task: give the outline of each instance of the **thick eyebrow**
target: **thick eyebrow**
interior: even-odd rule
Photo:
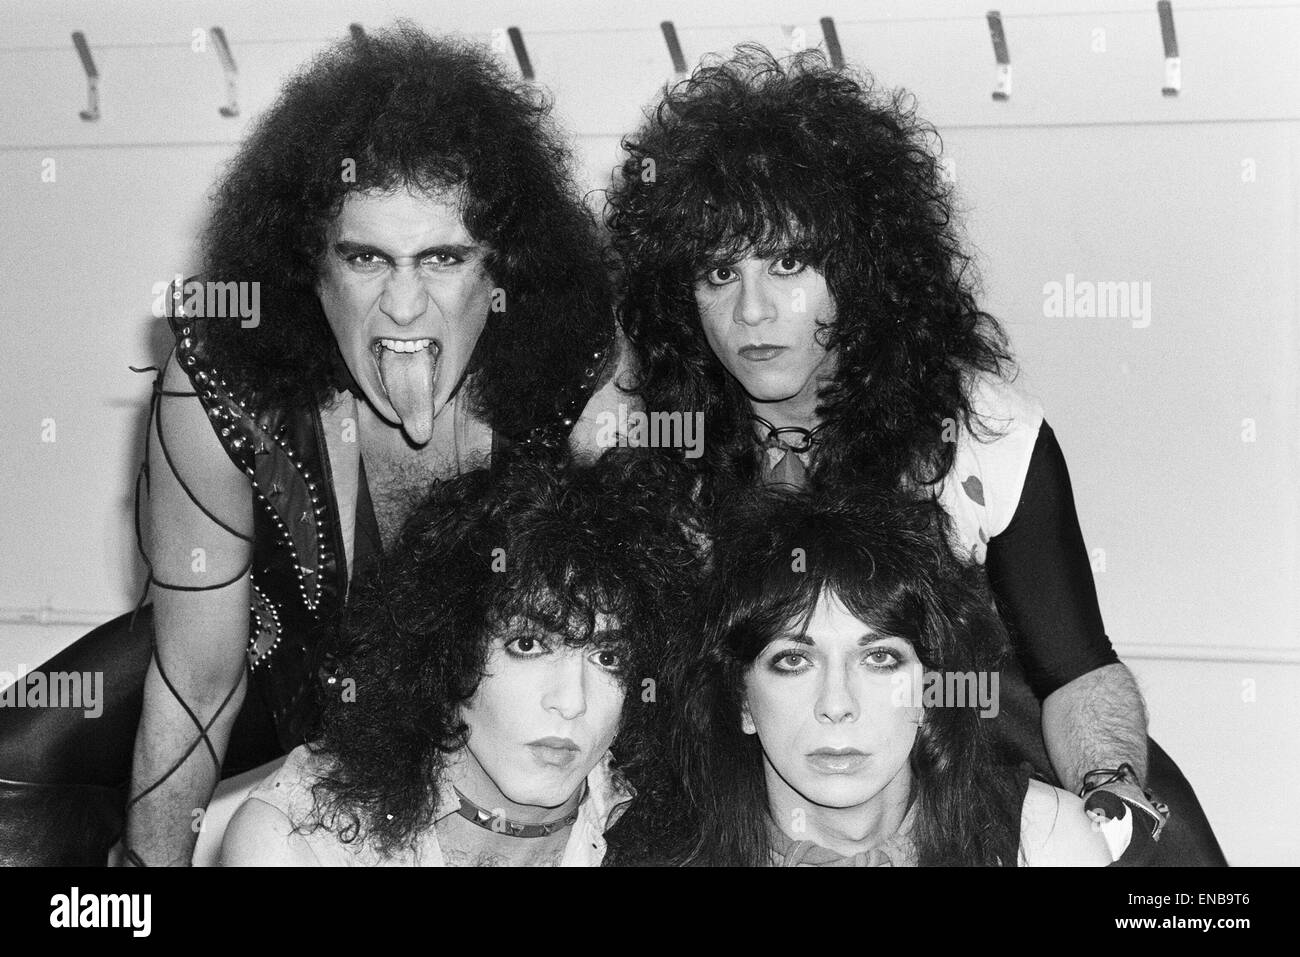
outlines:
[[[480,251],[481,247],[477,244],[463,244],[445,243],[426,248],[414,254],[411,258],[421,260],[434,255],[451,255],[460,259],[469,259]],[[334,244],[333,249],[340,256],[345,258],[356,255],[368,254],[390,260],[401,258],[379,247],[370,244],[346,240],[340,240]]]
[[[543,617],[526,611],[520,616],[523,623],[532,628],[540,635],[563,641],[569,638],[569,632],[554,630]],[[613,644],[628,641],[630,637],[629,633],[620,626],[593,630],[588,643],[598,645]]]
[[[888,640],[894,640],[903,641],[903,639],[897,639],[893,636],[872,632],[865,632],[857,641],[858,647],[865,647],[876,642]],[[783,636],[779,639],[805,645],[815,646],[817,642],[805,632],[800,632],[794,634]]]
[[[781,636],[774,641],[787,641],[799,644],[812,646],[817,643],[804,632],[800,632]]]

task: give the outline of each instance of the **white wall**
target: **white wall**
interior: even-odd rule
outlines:
[[[1300,170],[1300,11],[1293,3],[1205,1],[1174,7],[1183,69],[1182,94],[1162,97],[1163,61],[1155,4],[1141,0],[1044,0],[1001,5],[1014,74],[1012,99],[993,102],[994,64],[983,2],[943,0],[922,4],[828,0],[677,2],[463,2],[79,3],[0,4],[0,283],[0,648],[0,670],[35,664],[90,625],[132,606],[140,579],[128,509],[149,380],[126,369],[158,361],[163,340],[149,310],[151,285],[189,267],[206,191],[247,124],[296,65],[354,21],[374,29],[396,15],[485,38],[510,24],[522,28],[540,82],[552,90],[591,187],[603,187],[618,156],[618,139],[672,71],[658,21],[674,20],[689,62],[748,38],[783,47],[800,27],[811,45],[820,40],[818,17],[833,15],[848,60],[912,90],[944,138],[985,278],[987,308],[1006,321],[1023,367],[1022,384],[1041,398],[1068,458],[1109,632],[1147,691],[1154,732],[1194,782],[1231,861],[1244,864],[1300,862],[1300,824],[1283,809],[1300,790],[1297,754],[1300,612],[1297,536],[1300,480],[1297,174]],[[1151,283],[1151,320],[1045,318],[1043,285],[1075,280]],[[192,30],[223,26],[240,70],[240,118],[220,117],[225,88],[216,56],[191,51]],[[68,34],[85,30],[101,74],[101,121],[82,122],[86,84]],[[56,442],[40,441],[47,420],[54,419]],[[41,180],[53,159],[55,182]]]

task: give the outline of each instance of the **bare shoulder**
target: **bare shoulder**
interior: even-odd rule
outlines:
[[[1100,832],[1093,830],[1092,823],[1085,811],[1082,799],[1071,793],[1036,780],[1030,780],[1022,811],[1021,845],[1023,866],[1106,866],[1112,862],[1106,842]]]
[[[293,823],[283,811],[256,797],[250,797],[244,801],[231,820],[224,835],[221,850],[221,866],[320,866],[319,861],[302,835],[295,830]]]

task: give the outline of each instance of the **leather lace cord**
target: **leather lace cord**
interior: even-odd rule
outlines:
[[[208,733],[248,676],[249,668],[247,660],[240,676],[206,724],[198,717],[168,676],[160,656],[155,634],[151,635],[152,661],[165,685],[197,729],[198,736],[171,766],[156,780],[128,800],[127,811],[171,778],[200,746],[204,745],[219,775],[221,762]],[[137,550],[145,564],[147,572],[145,584],[132,616],[131,628],[152,586],[174,591],[195,592],[216,590],[227,587],[248,575],[254,562],[251,553],[247,563],[237,575],[225,581],[210,585],[188,586],[163,582],[156,577],[154,566],[144,546],[140,520],[140,487],[142,478],[148,493],[150,482],[150,449],[146,440],[144,460],[136,481],[134,504],[134,519]],[[161,399],[167,397],[197,397],[197,392],[165,390],[161,387],[162,372],[155,366],[131,370],[139,373],[156,372],[149,412],[149,425],[154,429],[165,460],[173,476],[196,507],[217,526],[240,540],[252,543],[252,536],[243,534],[219,518],[201,502],[179,473],[163,436]],[[148,866],[136,851],[127,844],[123,833],[119,838],[122,842],[124,856],[134,866]]]

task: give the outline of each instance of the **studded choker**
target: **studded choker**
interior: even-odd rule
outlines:
[[[561,819],[551,822],[536,824],[516,822],[506,818],[500,810],[491,811],[478,805],[456,788],[456,794],[460,801],[460,806],[457,812],[460,816],[480,827],[493,832],[521,838],[533,838],[549,836],[573,824],[578,818],[582,802],[586,796],[585,783],[583,795],[571,812]]]

